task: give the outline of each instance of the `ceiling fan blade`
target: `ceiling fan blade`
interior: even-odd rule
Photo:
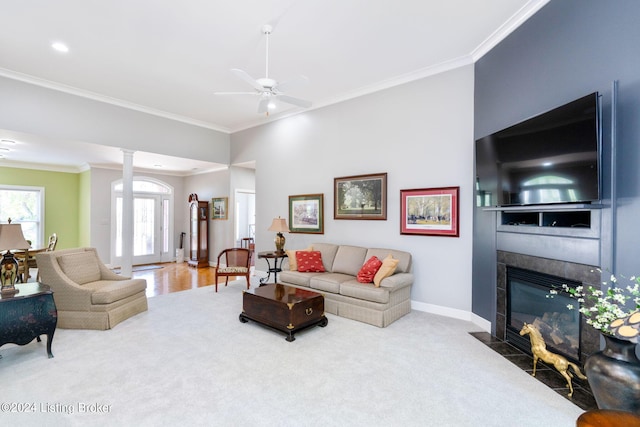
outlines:
[[[259,95],[259,93],[255,92],[214,92],[214,95]]]
[[[277,95],[279,99],[286,103],[294,105],[305,108],[310,108],[313,104],[309,101],[293,97],[285,95]]]
[[[268,108],[269,102],[270,101],[268,97],[262,97],[259,102],[258,107],[258,111],[256,111],[260,114],[266,113],[268,112]]]
[[[240,69],[231,69],[231,72],[239,78],[244,81],[248,83],[257,90],[262,92],[263,90],[264,92],[264,87],[249,75],[249,74],[244,71]]]
[[[309,83],[309,79],[305,76],[301,75],[293,79],[280,83],[273,87],[273,90],[276,90],[280,92],[286,92],[292,89]]]

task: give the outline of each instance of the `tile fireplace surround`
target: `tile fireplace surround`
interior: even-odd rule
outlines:
[[[529,372],[532,368],[532,358],[507,342],[507,266],[519,268],[552,275],[581,283],[585,286],[593,286],[600,289],[601,276],[598,267],[504,251],[497,251],[497,291],[495,337],[477,337],[504,355]],[[582,368],[587,357],[600,349],[600,336],[599,332],[587,324],[582,316],[580,343],[580,363]],[[582,382],[574,378],[574,386],[576,390],[572,401],[584,409],[595,409],[595,402],[586,381]],[[563,378],[553,368],[544,367],[539,379],[566,397]],[[538,369],[542,368],[542,362],[538,362]]]

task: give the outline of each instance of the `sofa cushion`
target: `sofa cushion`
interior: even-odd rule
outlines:
[[[290,271],[297,271],[297,267],[296,252],[300,250],[285,250],[287,257]],[[310,246],[309,247],[305,249],[301,249],[300,251],[312,251],[314,247]]]
[[[325,270],[322,261],[321,253],[318,251],[296,251],[296,259],[298,266],[298,272],[324,272]]]
[[[330,293],[339,294],[340,290],[340,285],[345,282],[350,280],[354,280],[353,276],[340,273],[323,273],[325,274],[320,274],[311,278],[309,282],[309,285],[311,288]]]
[[[109,304],[126,298],[146,290],[146,280],[142,279],[130,279],[128,280],[101,280],[88,283],[84,286],[94,291],[91,296],[91,300],[92,304]]]
[[[379,269],[382,263],[376,256],[373,256],[367,260],[361,268],[357,275],[357,281],[361,283],[372,283],[375,275]]]
[[[292,284],[300,286],[309,287],[309,283],[311,278],[318,275],[326,274],[327,273],[313,272],[301,272],[284,270],[278,274],[279,282],[288,284]]]
[[[346,245],[342,245],[338,248],[331,270],[332,272],[339,273],[348,274],[355,277],[367,258],[365,258],[367,252],[367,248]]]
[[[320,251],[322,255],[323,265],[326,271],[332,271],[332,266],[338,249],[338,245],[327,243],[313,243],[313,249],[316,251]]]
[[[399,261],[398,259],[394,259],[390,253],[382,262],[382,264],[377,273],[375,274],[373,282],[376,287],[380,287],[380,282],[385,278],[391,276],[395,271]]]
[[[353,280],[344,282],[340,286],[340,294],[345,296],[373,302],[385,304],[389,302],[389,289],[377,287],[372,284],[363,284]]]
[[[81,252],[71,253],[59,256],[57,259],[59,265],[64,274],[71,280],[79,285],[83,285],[90,282],[94,282],[101,279],[101,275],[97,257],[93,251],[83,251]]]

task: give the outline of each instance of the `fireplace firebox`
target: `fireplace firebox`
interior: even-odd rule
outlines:
[[[528,338],[519,336],[519,332],[524,322],[535,324],[538,317],[537,325],[541,332],[548,328],[548,335],[543,335],[550,351],[561,354],[573,361],[578,360],[582,366],[589,355],[600,349],[600,336],[599,331],[587,325],[584,316],[579,314],[577,301],[566,294],[560,293],[552,298],[548,298],[549,290],[555,287],[561,289],[563,283],[572,286],[591,286],[600,290],[601,277],[598,267],[555,259],[546,258],[505,251],[498,251],[497,264],[496,312],[495,327],[495,336],[500,339],[506,341],[530,354],[530,344]],[[573,311],[566,308],[566,304],[572,304],[576,307]],[[515,278],[506,279],[508,270],[511,276],[515,273]],[[541,326],[544,319],[546,326]]]
[[[567,293],[562,291],[563,283],[574,288],[582,283],[551,275],[515,267],[507,266],[507,315],[506,340],[522,350],[530,352],[529,336],[520,336],[520,331],[524,323],[532,324],[540,331],[549,350],[560,354],[579,364],[581,351],[580,344],[581,322],[576,300]],[[557,294],[550,294],[551,289],[558,290]],[[567,308],[569,304],[574,305],[574,309]]]

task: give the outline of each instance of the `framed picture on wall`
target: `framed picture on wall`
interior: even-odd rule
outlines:
[[[442,187],[421,189],[401,190],[400,195],[401,202],[400,229],[401,234],[428,235],[459,237],[459,187]]]
[[[373,174],[334,178],[334,219],[387,220],[387,173]]]
[[[305,195],[299,195],[289,196],[289,228],[291,233],[299,233],[320,234],[324,234],[324,217],[323,194],[309,194]]]
[[[220,198],[212,198],[211,207],[212,211],[211,212],[211,220],[224,220],[228,219],[228,197],[222,197]]]

